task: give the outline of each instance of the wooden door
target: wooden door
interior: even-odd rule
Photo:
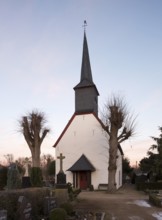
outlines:
[[[79,173],[80,181],[80,188],[83,189],[87,189],[88,187],[88,179],[87,172],[81,172]]]

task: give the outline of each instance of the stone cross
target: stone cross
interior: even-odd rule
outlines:
[[[62,155],[62,153],[59,154],[61,155],[56,158],[60,159],[60,172],[63,172],[63,159],[65,159],[65,156]]]
[[[24,176],[27,177],[29,176],[29,159],[27,158],[25,158],[25,172]]]

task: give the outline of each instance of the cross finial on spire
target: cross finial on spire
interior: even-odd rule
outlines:
[[[86,31],[86,29],[87,23],[85,19],[84,21],[84,25],[83,23],[84,31]]]

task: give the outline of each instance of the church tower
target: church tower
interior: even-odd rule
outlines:
[[[109,141],[108,143],[109,136],[106,131],[105,126],[99,118],[98,115],[98,99],[99,93],[95,84],[94,85],[91,69],[89,54],[86,33],[84,29],[82,60],[80,82],[74,87],[75,95],[75,111],[58,138],[53,146],[55,147],[56,151],[56,175],[61,171],[65,172],[67,182],[72,183],[74,188],[79,188],[85,190],[93,188],[97,191],[103,184],[107,187],[108,181],[108,172],[109,150]],[[122,152],[119,148],[118,151],[116,166],[117,167],[116,174],[116,185],[117,189],[122,186]],[[84,22],[84,28],[85,28],[87,22]],[[63,164],[60,163],[64,157]]]
[[[75,93],[75,113],[78,114],[91,113],[96,113],[94,114],[98,115],[98,99],[99,93],[93,81],[91,69],[89,54],[87,40],[85,31],[84,30],[83,49],[82,60],[81,71],[81,75],[79,84],[78,84],[74,87]]]

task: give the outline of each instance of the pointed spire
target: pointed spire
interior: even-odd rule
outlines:
[[[81,82],[87,80],[85,81],[89,81],[88,82],[93,84],[92,74],[91,72],[91,68],[89,54],[87,40],[85,30],[84,32],[83,48],[82,60],[81,73],[80,83]]]
[[[80,82],[74,87],[75,93],[75,113],[79,114],[86,113],[95,113],[97,116],[98,114],[98,99],[99,93],[93,81],[91,69],[89,54],[87,40],[86,35],[85,28],[87,25],[86,21],[84,21],[84,29],[83,48],[82,60],[81,71]]]
[[[85,24],[84,26],[84,30],[83,47],[82,59],[81,72],[80,81],[78,85],[75,87],[74,88],[74,89],[88,86],[94,86],[92,75],[90,62],[88,46],[86,35],[85,28]]]

